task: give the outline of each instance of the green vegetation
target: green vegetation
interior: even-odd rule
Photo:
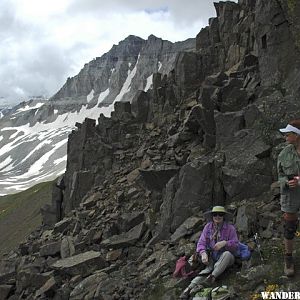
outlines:
[[[295,2],[298,0],[289,0],[287,1],[288,5],[288,8],[290,13],[293,14],[294,14],[294,13],[296,6],[297,3]]]
[[[13,194],[0,197],[0,257],[17,246],[21,242],[35,229],[41,224],[40,208],[46,204],[51,202],[51,192],[52,182],[43,182],[29,189],[16,194]]]

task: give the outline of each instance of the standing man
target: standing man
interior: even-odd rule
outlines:
[[[278,157],[277,168],[280,185],[280,191],[281,195],[280,200],[281,209],[283,213],[284,229],[284,244],[285,248],[284,261],[284,272],[286,276],[294,276],[294,263],[292,254],[293,250],[293,241],[298,225],[298,213],[300,206],[300,120],[293,120],[284,128],[280,129],[284,136],[288,145],[281,151]]]

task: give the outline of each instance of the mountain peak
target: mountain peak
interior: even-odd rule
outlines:
[[[148,36],[148,40],[153,40],[162,39],[157,37],[156,36],[152,34]]]
[[[140,41],[138,42],[143,41],[145,40],[140,37],[134,35],[130,35],[128,36],[123,40],[119,43],[124,42],[133,42]]]

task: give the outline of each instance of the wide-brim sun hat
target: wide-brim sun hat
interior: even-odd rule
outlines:
[[[300,129],[297,128],[289,124],[284,128],[282,128],[278,130],[282,133],[285,133],[292,132],[297,134],[300,135]]]
[[[209,220],[212,220],[212,214],[216,212],[223,213],[224,213],[224,219],[227,220],[231,219],[232,218],[232,214],[225,209],[225,207],[221,206],[214,206],[211,210],[204,213],[204,217]]]

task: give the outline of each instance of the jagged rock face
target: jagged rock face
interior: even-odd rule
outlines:
[[[263,85],[273,86],[284,83],[283,86],[287,88],[291,91],[295,86],[291,89],[291,85],[294,85],[295,76],[298,76],[299,64],[299,49],[290,26],[289,20],[286,15],[287,11],[290,12],[291,7],[286,11],[282,7],[279,1],[256,1],[256,27],[255,29],[257,42],[259,43],[258,51],[259,55],[259,65],[263,80]],[[286,3],[290,1],[285,1]]]
[[[106,106],[112,103],[118,97],[118,101],[130,101],[138,90],[148,90],[152,82],[153,73],[160,72],[163,74],[167,74],[174,68],[175,58],[180,51],[191,50],[195,48],[194,43],[194,39],[190,39],[184,42],[172,43],[150,35],[147,41],[135,36],[130,36],[123,41],[118,46],[114,46],[109,52],[86,65],[77,76],[68,80],[58,93],[49,100],[54,102],[57,109],[61,110],[64,103],[69,106],[70,101],[74,102],[80,105],[88,103],[86,96],[90,94],[90,100],[89,105],[93,106],[97,104]],[[99,104],[98,101],[100,94],[106,91],[106,95]],[[126,89],[122,90],[131,71],[132,80],[125,85]]]
[[[94,185],[102,184],[111,171],[120,168],[113,155],[117,151],[135,151],[136,147],[146,147],[142,143],[144,133],[138,123],[152,122],[154,127],[160,129],[157,135],[164,136],[169,135],[167,145],[161,147],[170,157],[174,156],[175,165],[183,166],[180,174],[172,181],[177,187],[171,188],[170,184],[166,186],[167,192],[162,199],[163,204],[161,214],[167,219],[162,222],[169,233],[173,231],[197,207],[204,209],[217,202],[221,204],[256,196],[265,191],[273,180],[272,161],[270,155],[273,144],[279,143],[278,136],[271,132],[266,137],[265,132],[271,130],[269,123],[273,124],[287,122],[286,113],[298,110],[295,103],[291,109],[280,101],[270,102],[270,98],[279,92],[269,88],[271,78],[264,66],[265,55],[268,59],[280,59],[281,53],[276,56],[274,52],[284,48],[285,40],[279,40],[278,44],[272,45],[272,51],[266,53],[261,41],[261,23],[265,15],[282,19],[284,12],[277,3],[272,6],[270,2],[254,2],[240,1],[240,3],[224,2],[216,3],[217,18],[211,19],[208,27],[202,30],[197,37],[197,51],[179,53],[176,58],[174,71],[163,77],[159,74],[153,76],[153,91],[138,93],[132,102],[132,108],[118,107],[111,120],[100,117],[98,126],[92,127],[86,122],[78,132],[74,132],[69,141],[69,157],[66,175],[66,207],[67,211],[77,206],[84,193]],[[195,159],[200,148],[200,155],[204,152],[201,148],[223,152],[216,159],[202,158],[210,167],[203,173],[201,166],[195,167],[192,177],[182,172],[190,170],[186,164],[188,157]],[[141,166],[151,167],[153,163],[151,155],[148,160],[142,154],[134,164],[134,168]],[[163,47],[164,43],[151,36],[147,41],[148,45],[141,50],[144,55],[158,43]],[[88,184],[80,185],[77,178],[81,172],[88,175]],[[182,102],[189,97],[196,97],[196,104],[188,108]],[[195,191],[185,184],[185,178],[199,183]],[[283,75],[288,68],[282,69],[278,63],[271,72]],[[135,144],[123,139],[124,136],[137,136]],[[186,202],[180,203],[185,192],[192,195],[191,199],[187,196]],[[277,114],[271,114],[271,105],[276,105]],[[156,162],[164,157],[157,151]],[[170,124],[169,132],[161,127]],[[277,32],[270,27],[273,36],[277,37]],[[151,146],[149,145],[144,151],[151,153]],[[178,112],[170,119],[171,111]],[[290,101],[290,95],[285,95],[286,101]],[[198,172],[204,176],[197,179]],[[211,75],[216,69],[220,73]],[[180,156],[176,154],[184,149]],[[230,34],[233,29],[235,34]],[[227,74],[221,71],[225,69]],[[185,148],[188,143],[192,144]]]
[[[0,125],[0,195],[11,193],[25,189],[41,181],[51,180],[64,172],[66,165],[67,143],[68,136],[75,127],[75,122],[83,122],[86,116],[97,120],[101,112],[109,117],[114,108],[111,103],[121,101],[131,101],[139,90],[146,92],[152,85],[153,74],[159,71],[163,74],[167,74],[174,68],[177,54],[181,51],[194,49],[194,39],[175,43],[163,40],[152,35],[147,41],[135,36],[130,36],[113,47],[109,52],[85,65],[78,75],[73,78],[69,78],[66,83],[49,101],[39,100],[33,100],[26,103],[22,103],[10,110],[1,112]],[[76,176],[80,179],[80,173]]]
[[[276,157],[283,144],[277,129],[298,115],[300,104],[294,99],[299,87],[287,80],[273,86],[274,79],[293,73],[297,79],[297,63],[291,68],[285,67],[281,51],[286,43],[285,39],[278,37],[272,22],[267,32],[278,42],[265,49],[261,39],[261,30],[265,29],[265,20],[273,20],[279,27],[278,33],[291,35],[286,26],[275,22],[286,14],[285,6],[280,7],[278,1],[241,0],[238,4],[225,2],[216,3],[217,17],[210,20],[210,25],[197,35],[197,51],[179,53],[174,61],[174,70],[167,74],[153,73],[153,89],[139,92],[131,103],[123,101],[115,103],[111,119],[101,114],[97,122],[88,118],[72,132],[68,141],[68,157],[63,197],[64,219],[54,225],[52,219],[55,200],[49,208],[47,223],[51,230],[35,232],[17,253],[13,253],[0,269],[0,284],[6,294],[36,299],[41,296],[76,299],[80,298],[147,299],[146,295],[163,294],[159,299],[176,298],[180,284],[171,278],[177,256],[184,254],[189,255],[195,251],[195,244],[204,225],[203,212],[213,205],[228,205],[234,215],[234,221],[245,240],[257,232],[269,243],[268,250],[282,237],[281,215],[278,196],[279,192],[274,183],[270,194],[270,185],[276,178]],[[236,283],[233,287],[241,299],[246,299],[250,293],[264,285],[265,276],[273,271],[280,277],[278,269],[278,254],[268,257],[267,265],[261,266],[255,252],[239,277],[229,273]],[[280,282],[281,289],[286,291],[297,289],[296,281],[294,286]],[[275,68],[268,69],[263,60],[276,61]],[[62,195],[54,185],[54,198],[59,199]],[[149,43],[164,44],[151,36]],[[156,286],[162,287],[163,292],[155,293]],[[37,270],[31,277],[28,270]],[[225,275],[218,280],[223,283]]]

